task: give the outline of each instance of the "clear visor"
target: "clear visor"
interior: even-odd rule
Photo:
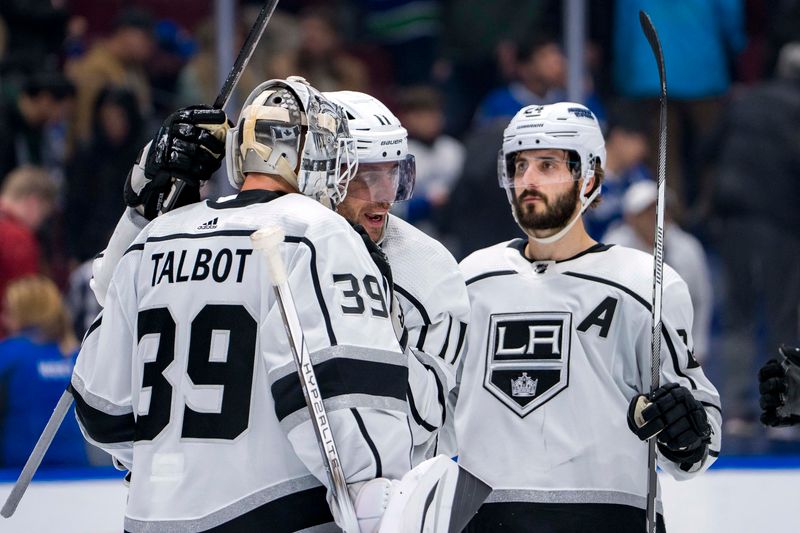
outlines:
[[[381,203],[393,203],[407,200],[411,197],[415,181],[415,161],[413,155],[408,154],[404,160],[375,163],[360,163],[355,177],[350,183],[347,193],[350,197],[366,201]]]
[[[498,174],[500,181],[500,186],[504,188],[524,188],[533,183],[544,185],[559,183],[570,182],[580,179],[579,161],[570,158],[565,154],[561,156],[535,156],[521,152],[513,153],[505,158],[501,150],[498,160]]]

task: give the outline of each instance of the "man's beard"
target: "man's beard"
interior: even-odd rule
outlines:
[[[525,190],[518,197],[515,193],[512,200],[512,208],[519,224],[524,231],[558,229],[563,227],[569,222],[575,211],[579,195],[579,183],[576,179],[572,189],[559,196],[552,202],[540,192],[533,190]],[[535,211],[535,204],[521,205],[520,201],[530,197],[538,197],[546,207],[544,212]]]

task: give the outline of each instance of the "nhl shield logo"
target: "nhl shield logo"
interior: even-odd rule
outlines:
[[[571,326],[571,314],[563,312],[530,312],[532,313],[498,314],[490,316],[487,362],[484,384],[486,389],[522,418],[554,397],[568,387]]]

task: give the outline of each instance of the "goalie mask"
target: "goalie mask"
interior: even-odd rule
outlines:
[[[360,181],[366,187],[359,187],[357,193],[360,199],[373,202],[392,203],[407,200],[411,197],[415,181],[415,157],[408,153],[407,131],[387,107],[377,99],[365,93],[350,91],[324,92],[323,95],[343,108],[346,114],[350,131],[356,142],[359,164],[358,173],[354,179]]]
[[[537,242],[552,243],[563,237],[600,193],[601,188],[598,184],[591,193],[587,190],[595,171],[595,165],[604,163],[606,158],[605,143],[600,127],[593,113],[581,104],[569,102],[562,102],[549,105],[533,105],[525,107],[515,115],[504,132],[503,143],[498,156],[498,182],[506,191],[509,201],[513,205],[515,182],[516,153],[529,150],[557,149],[566,151],[568,166],[571,176],[570,180],[582,180],[579,197],[581,204],[580,211],[567,225],[554,235],[545,238],[529,237]],[[516,219],[516,212],[512,211]]]
[[[272,80],[262,83],[249,95],[244,104],[236,127],[229,130],[226,149],[229,181],[237,189],[241,187],[246,173],[254,172],[279,176],[305,195],[313,198],[332,209],[345,197],[348,183],[357,170],[357,155],[354,141],[350,136],[347,121],[341,108],[324,97],[300,77],[291,77],[284,80]]]

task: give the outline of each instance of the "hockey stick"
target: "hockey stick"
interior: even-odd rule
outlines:
[[[212,106],[216,109],[223,109],[227,103],[234,89],[238,83],[255,50],[272,15],[278,3],[278,0],[268,0],[262,7],[257,18],[252,27],[221,89]],[[169,194],[163,202],[159,212],[169,211],[177,200],[186,183],[183,179],[174,178],[174,182]]]
[[[660,385],[660,356],[661,346],[663,278],[664,246],[664,207],[666,158],[667,98],[665,64],[660,40],[650,18],[644,11],[640,11],[639,16],[642,29],[652,49],[659,70],[660,88],[659,138],[658,153],[658,193],[656,207],[656,222],[654,242],[654,264],[652,306],[651,378],[650,393],[654,392]],[[647,521],[647,533],[656,533],[657,519],[656,501],[658,482],[656,468],[656,438],[651,437],[648,443],[648,473],[646,517]]]
[[[314,423],[315,434],[328,478],[332,496],[345,533],[359,533],[359,528],[352,501],[350,499],[344,474],[328,417],[319,388],[289,284],[286,270],[279,246],[284,241],[284,232],[279,226],[269,226],[254,232],[251,236],[254,249],[261,250],[267,262],[272,278],[274,291],[301,383],[310,417]]]
[[[53,413],[47,423],[12,490],[0,511],[0,516],[7,518],[13,515],[51,443],[74,399],[69,387],[62,395]],[[227,103],[235,87],[238,83],[277,5],[278,0],[268,0],[264,4],[239,53],[213,105],[214,108],[222,109]],[[185,184],[184,180],[176,179],[170,192],[159,211],[163,211],[176,201]]]
[[[69,387],[62,395],[28,459],[25,464],[17,480],[5,502],[0,513],[5,519],[13,515],[22,497],[26,491],[46,452],[50,446],[55,435],[62,423],[73,402],[73,396]]]

